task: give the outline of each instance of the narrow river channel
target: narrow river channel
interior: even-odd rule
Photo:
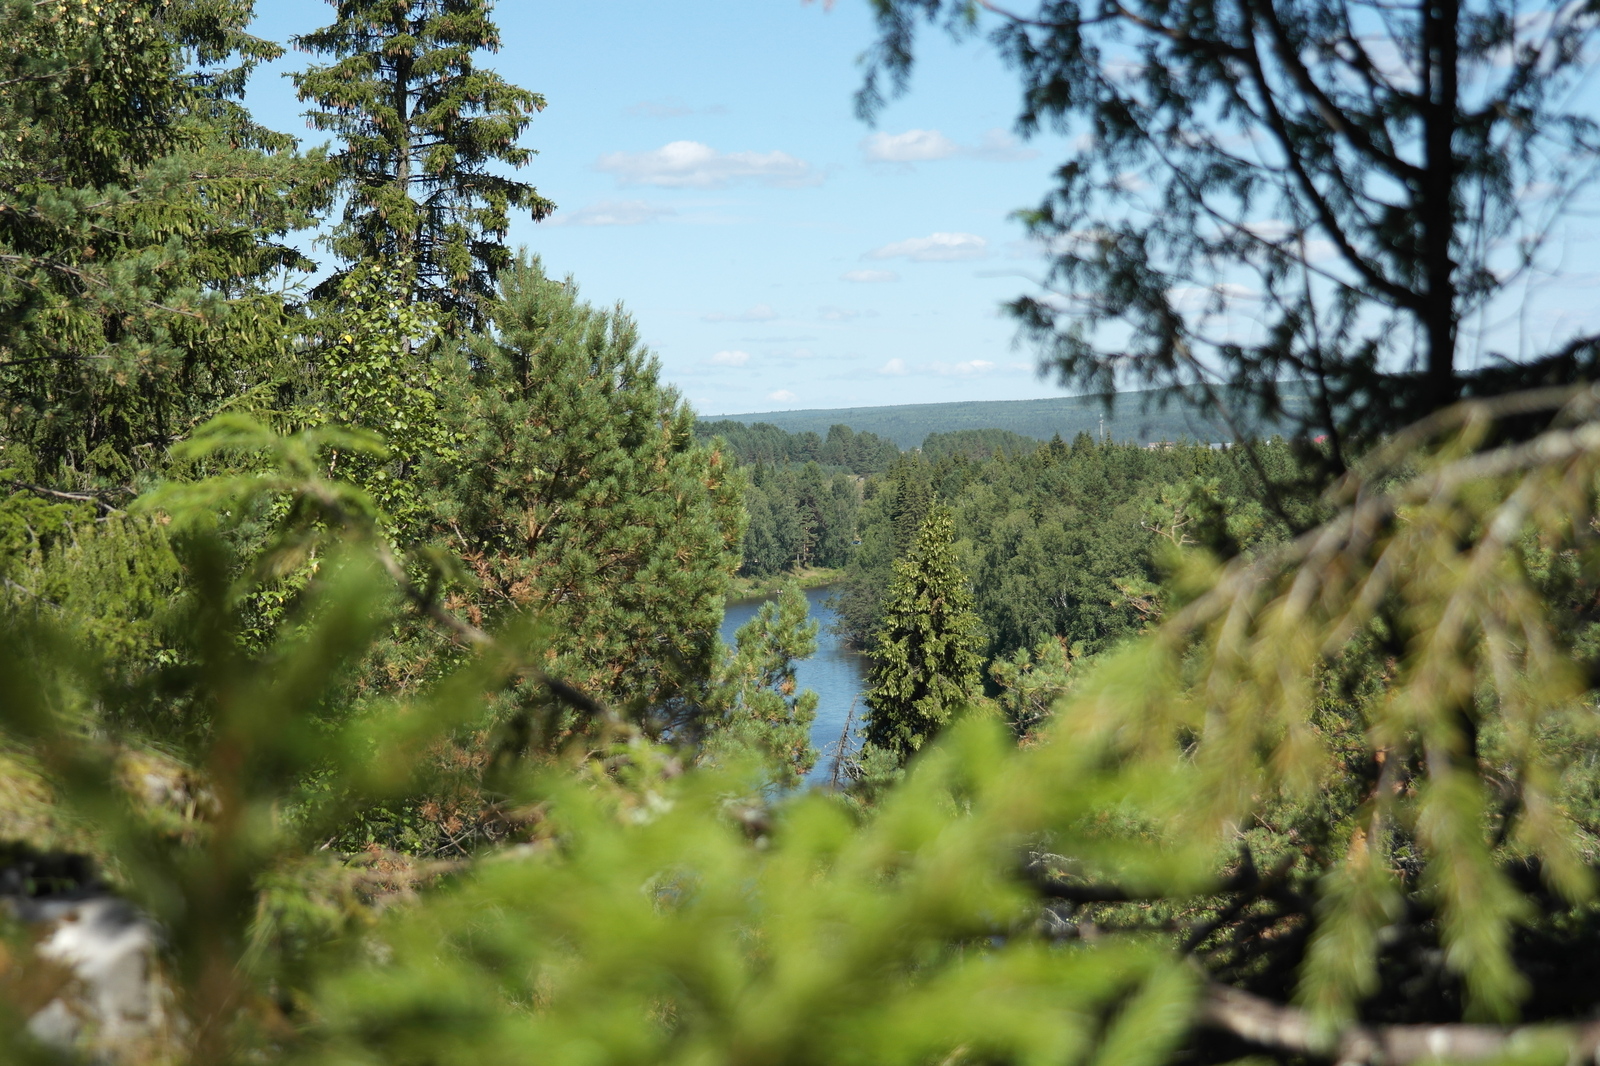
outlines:
[[[831,629],[836,614],[826,605],[832,590],[824,588],[806,591],[811,619],[819,623],[817,654],[798,663],[796,669],[797,684],[801,690],[810,689],[818,693],[819,701],[811,735],[812,745],[819,753],[818,762],[806,779],[809,785],[827,785],[832,778],[835,752],[848,715],[853,714],[852,734],[858,729],[863,711],[861,696],[865,683],[865,662],[863,656],[846,646]],[[736,630],[752,618],[764,601],[748,600],[728,603],[721,632],[724,642],[731,644]]]

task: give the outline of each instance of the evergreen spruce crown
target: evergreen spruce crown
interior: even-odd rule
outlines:
[[[947,509],[935,505],[921,525],[907,553],[893,564],[894,579],[882,605],[880,626],[871,653],[873,662],[867,700],[872,709],[866,730],[868,744],[894,753],[903,761],[920,748],[961,705],[979,694],[981,627],[966,574],[962,571],[955,551],[953,518]]]
[[[555,208],[530,185],[493,172],[494,163],[520,169],[536,154],[517,142],[535,114],[545,108],[545,98],[476,65],[476,53],[498,51],[501,39],[487,0],[338,0],[333,24],[293,40],[297,48],[334,59],[293,76],[301,100],[315,105],[307,115],[316,129],[336,134],[344,144],[333,156],[346,197],[343,218],[329,242],[344,265],[381,258],[414,263],[415,297],[431,302],[475,331],[485,326],[496,276],[512,262],[505,242],[513,209],[538,221]],[[324,283],[324,290],[337,285],[342,270]]]

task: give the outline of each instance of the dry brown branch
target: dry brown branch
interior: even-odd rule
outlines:
[[[92,493],[75,493],[58,490],[15,479],[6,479],[6,483],[17,489],[55,498],[74,501],[91,502],[109,512],[114,512],[119,510],[106,502],[102,496]]]

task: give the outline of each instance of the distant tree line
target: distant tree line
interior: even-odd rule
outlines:
[[[887,470],[900,455],[900,449],[893,441],[869,432],[858,433],[845,424],[831,426],[825,438],[814,432],[790,433],[768,423],[746,424],[731,420],[699,421],[695,433],[703,440],[721,437],[740,463],[749,465],[816,462],[823,466],[837,468],[859,475],[881,473]]]
[[[792,433],[767,423],[745,424],[729,420],[697,423],[695,434],[705,443],[719,438],[745,469],[748,523],[739,573],[759,578],[798,568],[843,568],[851,563],[862,540],[856,522],[862,499],[879,493],[884,476],[903,488],[904,472],[921,464],[981,463],[997,456],[1019,458],[1036,452],[1043,442],[1005,429],[967,429],[926,435],[919,460],[909,460],[892,441],[869,432],[859,433],[842,424],[831,426],[826,439],[813,432]],[[919,505],[904,511],[896,551],[905,550],[927,509]],[[864,634],[871,623],[863,616],[859,632]]]
[[[730,420],[697,423],[695,435],[706,444],[719,438],[743,468],[746,476],[746,506],[749,518],[739,573],[759,578],[790,570],[816,567],[839,568],[846,566],[854,553],[856,519],[864,477],[883,472],[899,459],[900,449],[891,441],[871,433],[859,433],[842,424],[832,426],[825,438],[814,432],[790,433],[768,423],[745,424]]]
[[[960,567],[974,594],[985,661],[1002,661],[1056,636],[1083,655],[1098,652],[1139,631],[1157,612],[1151,593],[1163,582],[1163,552],[1202,543],[1232,555],[1241,545],[1286,532],[1285,516],[1268,512],[1260,503],[1262,478],[1284,483],[1299,477],[1304,467],[1293,446],[1277,438],[1254,447],[1255,463],[1200,443],[1155,447],[1099,440],[1081,432],[1069,445],[1058,436],[1047,443],[1000,428],[930,433],[919,450],[901,452],[889,441],[836,424],[825,440],[814,433],[790,433],[769,424],[722,421],[696,425],[697,436],[722,439],[743,466],[747,520],[739,573],[756,578],[813,566],[848,570],[838,603],[844,632],[857,646],[874,650],[895,561],[905,557],[933,508],[948,507]],[[823,462],[854,453],[857,466]]]
[[[827,474],[816,461],[782,465],[758,464],[750,468],[745,497],[749,521],[745,535],[740,573],[750,576],[763,577],[789,569],[814,567],[841,568],[853,557],[861,479],[847,473]]]

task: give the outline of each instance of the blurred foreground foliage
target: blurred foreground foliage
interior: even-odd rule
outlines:
[[[1393,441],[1328,496],[1330,519],[1298,538],[1224,563],[1196,550],[1182,556],[1164,621],[1144,636],[1073,670],[1050,719],[1022,746],[992,717],[957,714],[870,810],[828,793],[774,795],[758,746],[730,743],[695,766],[694,748],[543,674],[547,636],[511,618],[492,634],[451,618],[380,538],[360,490],[315,478],[271,475],[290,502],[269,553],[314,535],[323,561],[273,637],[257,651],[241,639],[240,569],[219,534],[183,517],[252,485],[217,482],[151,499],[190,589],[163,625],[163,656],[133,676],[63,606],[8,611],[0,647],[4,750],[63,840],[82,839],[116,886],[161,923],[173,1021],[164,1042],[113,1050],[124,1061],[207,1063],[1144,1063],[1229,1060],[1254,1047],[1283,1059],[1565,1061],[1592,1048],[1596,796],[1592,618],[1600,389],[1582,388],[1455,407]],[[328,847],[361,812],[426,796],[439,785],[441,745],[474,730],[493,737],[485,781],[503,831],[494,844],[446,861]],[[346,681],[392,619],[409,609],[471,649],[429,685],[377,700],[352,700]],[[17,1026],[40,985],[17,929],[0,963],[12,1061],[66,1061]],[[536,745],[507,697],[533,678],[583,716],[582,726]],[[1528,442],[1485,447],[1498,416],[1557,410],[1552,428]],[[783,695],[784,667],[740,647],[727,670]],[[1068,669],[1068,658],[1044,649],[1009,670]]]

